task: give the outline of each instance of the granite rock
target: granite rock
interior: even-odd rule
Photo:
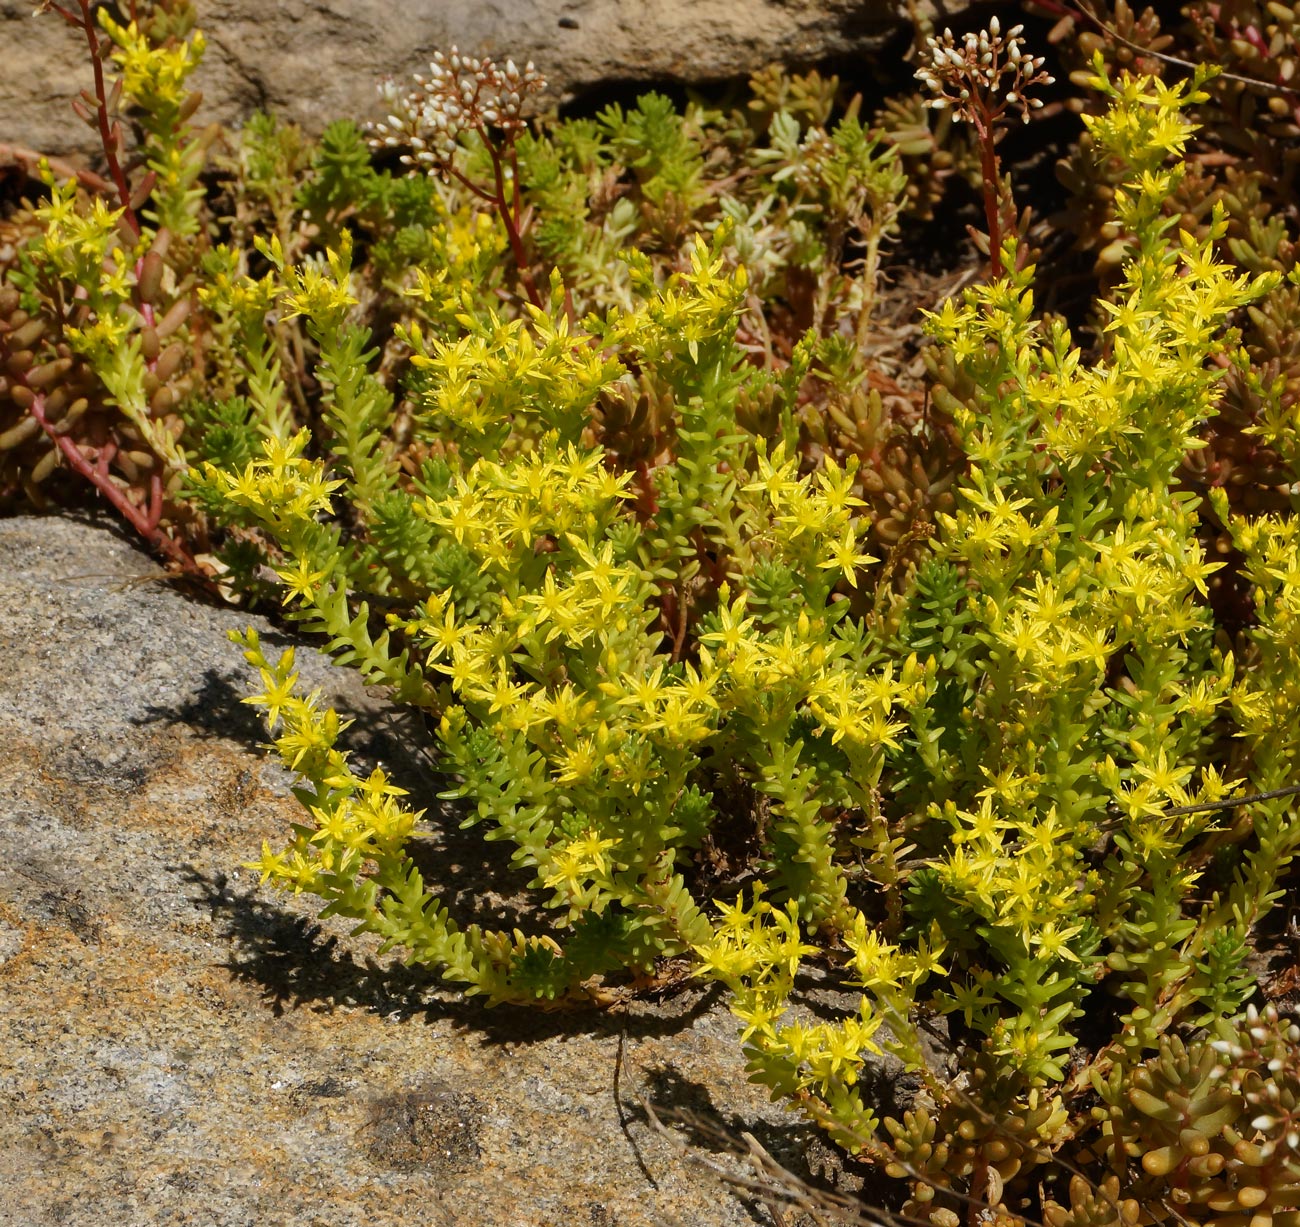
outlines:
[[[606,83],[652,81],[703,82],[736,78],[774,61],[796,64],[858,56],[880,47],[906,11],[900,0],[578,0],[418,0],[397,7],[386,0],[287,0],[271,5],[250,0],[197,0],[198,21],[208,40],[207,56],[195,79],[206,99],[197,120],[237,126],[254,109],[268,110],[315,133],[334,118],[377,119],[375,85],[384,74],[402,77],[425,67],[433,51],[456,45],[471,53],[534,60],[550,81],[552,101],[563,101]],[[5,72],[0,74],[0,142],[16,142],[49,154],[93,154],[97,148],[92,133],[73,117],[68,104],[89,81],[85,44],[55,15],[32,18],[33,0],[0,0],[0,44],[6,48]]]
[[[317,919],[314,901],[264,892],[242,863],[282,836],[297,812],[285,777],[258,748],[264,734],[242,697],[249,677],[226,631],[255,623],[272,645],[285,638],[259,618],[205,603],[167,582],[148,559],[103,524],[71,517],[0,520],[0,1075],[0,1223],[10,1227],[150,1227],[156,1223],[218,1227],[381,1227],[413,1223],[475,1227],[751,1226],[772,1221],[765,1209],[727,1189],[683,1152],[650,1128],[640,1101],[698,1111],[735,1135],[748,1129],[780,1160],[800,1170],[812,1135],[745,1081],[734,1021],[715,996],[696,990],[622,1014],[488,1010],[433,987],[429,976],[379,959],[373,946]],[[421,804],[437,808],[437,779],[416,748],[428,740],[351,675],[303,648],[301,673],[357,719],[352,747],[360,763],[382,760]],[[505,919],[521,885],[504,862],[449,822],[430,869],[458,918]]]

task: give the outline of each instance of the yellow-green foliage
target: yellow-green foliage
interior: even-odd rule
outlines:
[[[414,495],[392,488],[362,496],[357,464],[346,482],[360,514],[395,503],[425,535],[425,548],[387,582],[427,592],[378,639],[341,604],[350,560],[336,533],[316,518],[331,485],[322,466],[301,458],[301,439],[229,473],[208,465],[203,488],[253,520],[277,542],[285,560],[279,572],[304,619],[379,678],[439,712],[439,745],[475,820],[511,842],[573,941],[543,966],[535,954],[502,969],[493,993],[527,999],[577,992],[594,974],[622,966],[640,967],[708,940],[710,929],[679,872],[715,821],[709,782],[721,756],[736,764],[772,811],[771,872],[808,920],[834,926],[851,918],[825,807],[868,803],[893,734],[892,706],[919,684],[911,665],[866,668],[866,642],[835,593],[867,561],[854,532],[851,474],[834,466],[800,477],[796,461],[737,431],[732,405],[745,370],[732,336],[744,286],[700,240],[691,271],[660,286],[643,273],[644,299],[633,314],[595,320],[606,356],[592,367],[590,338],[569,342],[567,325],[534,310],[534,328],[486,317],[483,332],[498,339],[490,357],[473,331],[465,340],[484,360],[466,364],[465,349],[441,344],[416,360],[429,373],[417,414],[462,442],[457,461],[427,465]],[[643,524],[633,511],[632,474],[611,472],[600,449],[580,445],[584,419],[573,405],[623,376],[624,363],[653,370],[680,395],[684,409],[676,462],[655,477],[656,516]],[[346,309],[346,253],[305,277],[290,273],[283,306],[310,313],[326,355]],[[686,610],[695,599],[709,602],[688,658],[660,626],[655,597],[666,584]],[[703,560],[738,577],[761,572],[765,587],[733,593],[696,584]],[[826,744],[803,763],[790,731],[805,722]],[[311,867],[316,853],[306,835],[295,844],[295,865]],[[517,399],[509,420],[488,411],[512,389]],[[390,632],[412,647],[397,657],[387,651]],[[263,869],[301,886],[276,860]]]
[[[156,43],[106,19],[158,180],[139,242],[122,237],[119,213],[53,185],[23,291],[50,304],[80,285],[86,309],[67,337],[166,462],[177,507],[220,538],[226,583],[256,596],[272,574],[288,617],[430,720],[448,798],[527,874],[539,907],[512,932],[459,927],[417,868],[413,846],[432,821],[381,769],[360,777],[338,747],[339,715],[298,690],[292,651],[270,661],[252,632],[240,637],[279,756],[300,778],[304,820],[256,863],[265,881],[302,893],[489,1003],[612,1002],[674,961],[728,990],[752,1077],[912,1188],[908,1210],[950,1227],[968,1195],[1006,1210],[1041,1178],[1043,1216],[1054,1225],[1137,1221],[1129,1195],[1175,1169],[1205,1178],[1185,1214],[1216,1213],[1250,1181],[1227,1182],[1282,1126],[1242,1107],[1274,1093],[1244,1072],[1250,940],[1300,842],[1291,797],[1220,803],[1292,784],[1300,752],[1300,536],[1290,515],[1247,522],[1179,484],[1217,406],[1224,371],[1237,371],[1267,404],[1258,428],[1282,455],[1300,455],[1293,412],[1238,348],[1233,321],[1280,280],[1223,264],[1223,212],[1182,233],[1162,207],[1180,188],[1203,75],[1173,88],[1148,78],[1092,79],[1107,108],[1085,121],[1115,189],[1112,224],[1129,237],[1121,278],[1097,305],[1101,338],[1088,353],[1034,307],[1034,273],[1011,238],[993,266],[1009,270],[928,316],[945,383],[934,392],[966,463],[949,475],[956,502],[883,560],[868,547],[880,400],[860,397],[879,257],[906,193],[897,158],[850,113],[830,126],[833,89],[767,79],[760,127],[651,96],[632,109],[502,137],[466,132],[438,149],[447,184],[375,171],[355,128],[335,124],[309,159],[296,135],[259,120],[246,133],[228,239],[204,250],[184,85],[202,41]],[[190,238],[203,343],[184,404],[158,403],[155,254],[162,234]],[[1206,530],[1214,518],[1233,538],[1256,616],[1241,634],[1215,620]],[[911,1110],[882,1124],[861,1075],[881,1052],[901,1058],[925,1084]],[[841,1017],[802,1011],[795,981],[810,961],[859,994]],[[925,1065],[920,1023],[939,1014],[960,1040],[964,1078],[950,1085]],[[1051,1181],[1044,1169],[1062,1154],[1107,1165],[1102,1187]],[[1227,1075],[1176,1037],[1210,1027],[1235,1063]],[[484,189],[508,162],[521,196]],[[1295,1044],[1280,1024],[1256,1046]],[[1213,1100],[1190,1124],[1181,1104]]]
[[[1098,78],[1112,108],[1089,123],[1098,148],[1128,169],[1115,214],[1136,240],[1106,311],[1103,352],[1086,364],[1063,325],[1034,318],[1031,267],[968,291],[929,322],[976,394],[948,404],[971,463],[898,624],[852,616],[845,600],[870,562],[851,473],[827,459],[811,471],[793,455],[793,414],[773,447],[740,426],[734,406],[759,374],[744,365],[733,337],[747,286],[724,261],[728,232],[696,242],[690,271],[658,281],[646,259],[628,258],[632,307],[572,325],[558,295],[520,320],[462,311],[458,340],[414,330],[414,421],[455,446],[401,490],[379,445],[335,448],[335,470],[357,516],[374,528],[396,499],[423,544],[398,566],[355,551],[318,518],[331,483],[324,464],[274,448],[235,473],[207,467],[206,492],[249,515],[280,547],[288,600],[347,657],[437,713],[441,759],[488,837],[509,839],[555,917],[549,934],[461,946],[439,903],[421,893],[401,840],[347,857],[315,816],[286,853],[264,855],[265,876],[307,890],[497,1001],[603,992],[601,976],[685,952],[731,990],[753,1074],[855,1147],[873,1147],[874,1116],[855,1083],[878,1043],[918,1066],[917,1008],[958,1016],[994,1065],[1002,1110],[1026,1116],[1039,1160],[1065,1137],[1065,1058],[1099,978],[1112,973],[1126,1003],[1114,1042],[1137,1059],[1173,1027],[1229,1018],[1249,991],[1244,944],[1297,840],[1285,800],[1265,804],[1228,890],[1194,901],[1215,811],[1186,808],[1285,779],[1299,736],[1285,678],[1299,672],[1279,640],[1276,585],[1293,534],[1243,524],[1233,529],[1256,579],[1260,620],[1247,661],[1216,642],[1196,498],[1175,488],[1176,470],[1214,409],[1221,358],[1235,362],[1228,317],[1272,285],[1216,262],[1213,240],[1174,235],[1159,206],[1176,186],[1195,88]],[[595,402],[634,369],[669,389],[680,414],[670,458],[647,480],[585,441]],[[759,886],[713,911],[688,888],[692,852],[717,822],[725,772],[745,780],[762,821]],[[281,312],[304,314],[330,363],[350,302],[347,249],[304,272],[282,267]],[[811,1026],[786,1014],[799,963],[827,948],[863,997],[852,1017]],[[359,557],[412,607],[378,637],[342,603]],[[893,900],[882,922],[851,901],[847,868],[855,860]],[[1241,750],[1222,760],[1214,727],[1236,719]],[[340,440],[360,411],[337,408]],[[900,1147],[924,1118],[895,1132]],[[429,280],[408,292],[433,299]]]
[[[121,174],[117,200],[85,199],[75,180],[59,183],[44,164],[41,173],[49,194],[31,213],[38,234],[22,251],[12,280],[22,289],[25,313],[41,324],[48,352],[26,354],[27,362],[10,373],[42,397],[36,411],[46,418],[46,432],[86,443],[80,453],[102,488],[137,487],[136,503],[155,503],[148,516],[156,523],[160,496],[177,494],[186,466],[179,418],[167,416],[178,402],[185,373],[184,323],[190,308],[184,281],[192,272],[203,190],[196,186],[205,153],[188,126],[200,97],[186,86],[204,51],[201,33],[183,37],[192,21],[183,2],[158,5],[145,24],[116,22],[106,8],[97,9],[98,24],[107,34],[105,57],[122,70],[118,84],[103,100],[84,95],[99,111],[82,115],[114,135],[109,145],[110,175]],[[114,112],[122,102],[138,116],[145,134],[142,155],[149,169],[133,190],[122,169],[121,121]],[[55,353],[62,368],[81,358],[102,385],[91,402],[59,393]],[[89,5],[82,12],[91,36],[94,22]]]
[[[1234,362],[1228,317],[1271,285],[1215,261],[1214,239],[1173,234],[1159,207],[1177,183],[1195,88],[1098,78],[1112,109],[1089,123],[1098,147],[1128,169],[1115,214],[1136,240],[1109,300],[1103,352],[1086,364],[1063,325],[1034,318],[1031,267],[968,291],[929,322],[976,394],[948,404],[971,463],[898,624],[852,616],[845,600],[870,562],[851,473],[827,459],[810,471],[791,452],[793,415],[772,447],[737,423],[735,405],[759,373],[745,366],[733,338],[746,278],[725,264],[727,232],[696,241],[690,271],[658,281],[646,259],[628,259],[632,307],[572,325],[559,296],[519,320],[463,310],[459,339],[412,328],[414,422],[455,446],[401,489],[377,439],[343,445],[362,411],[338,399],[334,472],[274,443],[238,472],[206,468],[207,495],[243,512],[278,544],[288,601],[344,655],[437,713],[439,750],[473,821],[510,843],[555,917],[544,935],[460,934],[421,883],[403,844],[418,817],[393,817],[385,843],[363,808],[332,809],[334,766],[313,767],[301,745],[334,734],[314,707],[295,707],[276,743],[323,799],[286,853],[265,853],[263,875],[322,895],[337,910],[496,1001],[604,993],[609,973],[685,953],[730,989],[754,1076],[855,1147],[877,1148],[874,1114],[855,1084],[877,1044],[920,1066],[917,1008],[959,1016],[997,1072],[986,1093],[1029,1132],[1013,1170],[1044,1159],[1071,1134],[1063,1087],[1077,1023],[1103,975],[1112,974],[1126,1003],[1113,1041],[1136,1060],[1173,1027],[1229,1018],[1249,991],[1244,944],[1297,840],[1287,801],[1265,803],[1229,888],[1195,902],[1214,811],[1185,808],[1284,781],[1299,744],[1280,585],[1294,550],[1290,529],[1243,524],[1233,528],[1261,597],[1252,657],[1241,661],[1215,638],[1196,498],[1175,488],[1176,470],[1214,409],[1221,357]],[[636,369],[669,389],[680,414],[670,457],[651,477],[618,468],[585,437],[598,397]],[[725,772],[744,779],[762,816],[759,886],[712,909],[688,887],[692,852],[717,822]],[[350,303],[348,249],[300,272],[273,250],[281,312],[305,314],[326,363],[336,363]],[[810,1025],[787,1014],[799,964],[824,949],[863,996],[850,1018]],[[335,482],[371,530],[400,511],[420,533],[420,552],[378,562],[319,519]],[[343,599],[364,558],[372,591],[398,592],[412,603],[378,638]],[[894,898],[882,922],[850,900],[851,861]],[[257,701],[274,714],[289,701],[288,664],[270,668],[249,644],[268,689]],[[893,1128],[899,1174],[915,1175],[921,1115]],[[1241,750],[1222,760],[1214,727],[1235,719]],[[436,311],[434,282],[409,290]]]
[[[205,160],[201,141],[190,134],[187,122],[201,99],[187,89],[187,81],[202,60],[206,45],[202,33],[196,30],[187,38],[152,39],[135,21],[121,25],[104,8],[99,11],[99,22],[116,47],[111,57],[122,73],[123,94],[139,115],[146,137],[143,151],[146,164],[156,177],[150,208],[144,214],[153,225],[181,239],[198,233],[197,206],[204,193],[197,181]]]
[[[951,846],[934,864],[933,888],[1015,972],[1015,989],[992,984],[979,962],[955,980],[954,1005],[1032,1078],[1061,1078],[1060,1056],[1075,1043],[1068,1025],[1101,960],[1123,975],[1131,1002],[1124,1042],[1144,1048],[1193,1000],[1214,992],[1196,975],[1196,958],[1219,923],[1195,923],[1181,911],[1197,878],[1187,853],[1213,820],[1210,812],[1169,817],[1167,807],[1220,799],[1227,790],[1217,765],[1203,757],[1213,723],[1229,700],[1236,661],[1215,644],[1213,619],[1202,597],[1214,569],[1196,536],[1197,500],[1173,487],[1177,467],[1214,407],[1216,371],[1207,360],[1231,351],[1221,336],[1230,312],[1265,291],[1271,279],[1235,277],[1213,258],[1213,239],[1172,241],[1160,208],[1181,170],[1162,163],[1186,141],[1188,92],[1132,78],[1113,88],[1113,110],[1088,125],[1102,150],[1131,168],[1115,206],[1122,225],[1138,238],[1106,312],[1106,353],[1086,367],[1061,323],[1044,330],[1033,320],[1029,270],[968,295],[937,314],[931,325],[979,389],[975,403],[954,410],[971,462],[957,515],[945,521],[935,559],[962,567],[970,594],[959,599],[965,647],[945,672],[963,723],[960,739],[926,725],[908,769],[911,794],[952,831]],[[1103,862],[1088,855],[1106,828],[1116,851]],[[1168,941],[1164,954],[1152,949],[1156,933]]]

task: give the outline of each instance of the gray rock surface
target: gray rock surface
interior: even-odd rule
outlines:
[[[286,778],[257,747],[264,734],[242,698],[250,677],[226,631],[255,622],[276,643],[263,620],[187,597],[126,541],[93,520],[27,517],[0,521],[0,1111],[0,1224],[9,1227],[130,1227],[188,1223],[201,1227],[386,1227],[413,1223],[470,1227],[747,1227],[772,1221],[765,1209],[740,1199],[649,1127],[638,1100],[702,1111],[732,1132],[750,1129],[778,1159],[799,1168],[811,1135],[745,1081],[734,1022],[718,1000],[697,990],[620,1015],[487,1010],[432,988],[428,975],[388,967],[365,942],[316,921],[313,901],[264,892],[242,863],[281,838],[297,812]],[[425,741],[347,673],[302,649],[301,672],[359,718],[358,760],[381,758],[421,804],[435,806],[436,779],[414,750]],[[477,838],[451,835],[437,851],[435,870],[455,915],[497,920],[518,884]]]
[[[375,84],[385,73],[400,77],[424,68],[433,50],[457,45],[468,52],[533,59],[550,81],[555,99],[564,99],[602,82],[665,80],[700,82],[741,76],[774,61],[794,63],[857,55],[879,46],[905,9],[899,0],[417,0],[397,6],[386,0],[197,0],[199,23],[208,40],[208,54],[197,78],[206,100],[197,120],[236,125],[254,109],[267,109],[314,132],[336,117],[376,118]],[[5,70],[0,76],[0,141],[17,142],[50,154],[85,153],[95,148],[90,132],[73,117],[68,104],[90,80],[84,43],[54,14],[32,19],[33,0],[0,0],[0,45],[6,49]]]

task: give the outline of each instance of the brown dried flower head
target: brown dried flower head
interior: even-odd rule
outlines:
[[[992,17],[987,30],[969,33],[959,42],[947,28],[941,38],[926,39],[926,62],[914,75],[936,96],[927,103],[934,108],[952,107],[955,117],[980,126],[1002,117],[1010,107],[1017,109],[1026,124],[1032,112],[1043,108],[1043,100],[1027,96],[1031,89],[1052,84],[1055,78],[1042,71],[1045,59],[1024,53],[1021,25],[1016,25],[1003,35],[998,17]]]
[[[372,126],[371,147],[408,148],[401,161],[433,173],[443,173],[455,154],[459,135],[465,131],[479,131],[486,139],[488,130],[495,130],[511,137],[525,126],[521,113],[524,98],[545,88],[545,80],[530,60],[521,70],[510,58],[501,66],[489,58],[462,55],[454,45],[448,55],[435,51],[428,76],[415,75],[413,85],[404,89],[389,77],[378,88],[390,111],[386,119]]]

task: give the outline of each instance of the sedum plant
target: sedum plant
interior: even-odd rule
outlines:
[[[507,848],[537,901],[509,930],[461,926],[425,878],[420,845],[442,820],[380,768],[359,772],[339,744],[344,722],[251,632],[239,636],[276,754],[297,777],[302,820],[255,868],[487,1003],[612,1005],[691,976],[726,988],[752,1078],[902,1185],[903,1213],[946,1227],[991,1216],[1066,1224],[1293,1220],[1295,1030],[1283,1015],[1255,1008],[1251,943],[1294,858],[1300,667],[1292,624],[1300,559],[1289,495],[1257,519],[1199,456],[1232,428],[1286,467],[1299,456],[1282,334],[1296,275],[1281,221],[1249,230],[1250,195],[1191,208],[1200,169],[1188,156],[1209,73],[1173,85],[1092,65],[1088,143],[1111,191],[1088,202],[1120,254],[1093,306],[1097,341],[1088,348],[1035,304],[1036,277],[997,149],[1000,118],[1039,110],[1021,91],[1047,83],[1016,29],[932,41],[922,78],[971,124],[985,175],[991,276],[928,314],[930,390],[874,363],[884,255],[908,204],[907,149],[865,125],[831,79],[761,74],[751,108],[675,107],[656,94],[583,120],[525,122],[536,71],[452,52],[412,87],[385,86],[389,117],[368,131],[341,121],[317,142],[259,116],[220,163],[221,215],[198,189],[204,150],[186,80],[203,47],[186,4],[160,3],[125,13],[63,13],[116,66],[138,121],[139,159],[123,159],[114,92],[99,75],[86,114],[106,134],[107,196],[49,179],[0,296],[7,418],[0,446],[17,486],[38,489],[57,454],[177,562],[232,596],[266,602],[427,719],[455,814]],[[884,1120],[865,1074],[884,1052],[902,1060],[922,1089]],[[802,973],[814,966],[857,998],[851,1010],[808,1009]],[[957,1076],[928,1059],[924,1031],[948,1033]],[[909,195],[933,208],[937,178]],[[1244,614],[1224,617],[1226,581]],[[1226,388],[1236,418],[1214,422]]]
[[[749,282],[725,260],[726,230],[696,242],[689,271],[658,280],[645,257],[627,256],[634,305],[572,323],[558,277],[550,303],[517,320],[465,317],[457,341],[411,326],[413,417],[443,444],[404,489],[364,421],[377,402],[337,399],[333,466],[304,457],[305,436],[277,441],[239,470],[205,469],[203,496],[274,541],[294,615],[435,718],[439,751],[471,823],[508,842],[553,916],[539,932],[461,932],[422,881],[408,849],[421,817],[396,805],[386,779],[355,780],[334,749],[338,721],[292,692],[292,658],[270,662],[246,639],[282,758],[303,772],[312,821],[258,863],[268,880],[323,896],[330,908],[492,1001],[619,1000],[619,973],[651,977],[662,959],[685,956],[730,990],[752,1076],[911,1187],[910,1209],[943,1226],[971,1194],[1008,1210],[1034,1173],[1094,1142],[1078,1069],[1079,1027],[1105,986],[1122,1004],[1085,1067],[1120,1102],[1139,1103],[1148,1059],[1186,1028],[1227,1025],[1252,992],[1247,945],[1298,839],[1286,797],[1252,803],[1253,829],[1217,824],[1231,794],[1281,788],[1300,734],[1280,686],[1293,671],[1270,594],[1291,534],[1229,520],[1248,560],[1269,540],[1273,563],[1252,563],[1259,622],[1241,648],[1216,635],[1198,498],[1178,488],[1178,470],[1214,411],[1224,366],[1246,363],[1228,328],[1232,315],[1274,287],[1275,274],[1240,275],[1214,257],[1222,216],[1202,236],[1174,234],[1161,206],[1177,188],[1199,84],[1108,78],[1097,65],[1110,110],[1088,121],[1093,140],[1126,168],[1115,215],[1134,240],[1115,291],[1099,304],[1108,321],[1100,354],[1087,365],[1063,324],[1034,318],[1031,269],[1003,251],[1004,275],[936,311],[928,325],[961,377],[946,402],[970,463],[896,617],[855,613],[852,592],[870,563],[851,465],[800,463],[796,365],[779,379],[745,361],[736,339]],[[676,428],[653,469],[621,466],[599,440],[599,396],[634,373],[677,407]],[[349,325],[347,245],[322,266],[282,266],[281,309],[305,315],[325,361]],[[884,1049],[923,1074],[922,1098],[882,1129],[859,1084],[864,1064]],[[854,1014],[811,1023],[794,1008],[796,974],[816,958],[862,992]],[[699,852],[738,819],[745,824],[751,888],[701,890]],[[945,1014],[964,1036],[971,1064],[965,1090],[927,1068],[917,1026],[924,1014]],[[1047,1184],[1046,1209],[1085,1217],[1138,1187],[1120,1149],[1112,1194]],[[371,592],[401,593],[404,610],[376,619],[346,603],[364,563]],[[777,408],[775,443],[749,432],[737,410],[763,395]],[[364,530],[346,539],[321,517],[337,489]],[[1199,893],[1212,859],[1233,868],[1206,900]],[[1160,1162],[1136,1146],[1148,1176]]]
[[[1017,224],[1014,201],[1009,185],[1003,181],[997,145],[1003,133],[999,130],[1007,113],[1018,111],[1023,123],[1028,123],[1032,113],[1045,107],[1042,98],[1030,96],[1055,80],[1043,70],[1044,57],[1025,54],[1022,25],[1015,25],[1003,35],[999,19],[994,15],[987,30],[968,33],[959,43],[948,28],[941,37],[927,37],[924,61],[916,76],[933,96],[929,101],[931,108],[947,110],[972,127],[979,150],[987,234],[983,238],[995,277],[1001,276],[1003,237],[1015,232]]]
[[[907,879],[902,940],[887,944],[872,932],[876,959],[902,959],[883,977],[848,943],[855,978],[867,988],[862,1009],[897,1027],[908,1006],[925,1004],[958,1019],[999,1073],[1004,1113],[1061,1103],[1078,1021],[1104,976],[1125,1003],[1104,1062],[1138,1058],[1175,1024],[1207,1024],[1235,1015],[1250,987],[1244,942],[1275,877],[1296,851],[1297,826],[1285,816],[1261,828],[1260,848],[1245,847],[1231,887],[1198,906],[1195,889],[1216,803],[1243,777],[1262,790],[1276,785],[1268,758],[1292,754],[1297,726],[1273,705],[1270,731],[1287,749],[1265,749],[1245,696],[1276,684],[1282,670],[1239,676],[1237,659],[1219,645],[1204,594],[1212,564],[1197,537],[1197,499],[1174,488],[1178,467],[1214,406],[1219,373],[1208,359],[1234,356],[1222,331],[1231,313],[1268,290],[1274,278],[1237,276],[1213,258],[1211,239],[1172,238],[1160,208],[1182,169],[1164,164],[1190,134],[1182,110],[1197,99],[1195,86],[1169,88],[1147,78],[1111,83],[1103,74],[1095,85],[1111,95],[1111,111],[1089,122],[1093,137],[1130,168],[1116,213],[1136,239],[1113,299],[1101,303],[1110,319],[1103,357],[1086,367],[1062,323],[1043,328],[1033,317],[1031,270],[1016,271],[945,306],[930,322],[975,391],[952,411],[970,461],[954,515],[941,517],[931,559],[920,571],[891,652],[922,664],[921,703],[901,698],[908,721],[884,768],[894,805],[925,860]],[[738,937],[715,938],[709,957],[735,987],[756,1075],[787,1091],[812,1091],[812,1113],[870,1149],[872,1118],[850,1091],[863,1053],[860,1017],[820,1045],[839,1052],[837,1079],[809,1059],[804,1032],[781,1027],[797,952],[776,946],[780,958],[754,959],[758,937],[737,924]],[[923,1111],[889,1128],[902,1155],[933,1147],[934,1119]],[[1217,743],[1213,726],[1235,711],[1245,746],[1228,765],[1206,755]],[[1040,1162],[1068,1131],[1060,1110],[1034,1125]],[[954,1173],[950,1155],[916,1176],[917,1207]],[[743,923],[761,934],[778,922],[779,907],[755,900]],[[917,975],[914,952],[933,949],[932,932],[946,936],[944,960]],[[917,1060],[905,1028],[890,1043],[899,1054]],[[1268,803],[1279,817],[1290,803]]]
[[[195,264],[202,192],[196,185],[205,149],[189,125],[201,99],[186,83],[203,54],[203,36],[192,29],[193,12],[179,0],[156,4],[138,21],[121,22],[83,0],[74,9],[53,2],[43,5],[77,30],[90,46],[96,88],[84,91],[77,112],[101,136],[114,199],[86,201],[77,181],[57,182],[47,167],[42,173],[49,197],[30,212],[35,238],[21,250],[0,294],[0,347],[7,373],[0,386],[0,470],[5,479],[39,498],[38,488],[62,465],[86,480],[153,546],[186,571],[199,572],[191,547],[171,529],[184,514],[175,498],[187,465],[179,438],[184,424],[174,411],[181,398],[187,362],[186,321],[192,307],[187,281]],[[142,174],[129,174],[122,108],[142,117],[140,155],[148,167]],[[122,73],[110,89],[105,79],[104,61],[115,64]]]
[[[301,435],[233,473],[208,466],[201,489],[272,536],[284,558],[280,571],[306,624],[329,634],[344,656],[438,714],[438,742],[475,822],[516,845],[515,862],[531,871],[573,943],[524,958],[509,950],[491,991],[496,999],[551,999],[597,989],[592,977],[625,965],[648,973],[659,956],[687,953],[712,931],[680,872],[718,819],[710,781],[737,772],[770,812],[769,858],[772,877],[811,917],[832,925],[848,916],[833,830],[820,813],[833,800],[867,797],[879,774],[894,698],[914,682],[892,666],[875,678],[861,666],[868,644],[835,596],[866,562],[852,523],[851,473],[834,465],[802,478],[782,445],[773,453],[735,425],[735,405],[743,383],[756,377],[734,340],[743,283],[701,239],[690,271],[659,287],[641,268],[645,298],[634,313],[590,321],[601,348],[538,311],[531,330],[493,322],[496,361],[475,362],[463,344],[429,346],[413,335],[425,413],[457,447],[456,458],[427,463],[410,493],[391,488],[365,496],[383,533],[405,534],[411,553],[380,549],[376,564],[411,593],[410,615],[390,614],[379,637],[346,606],[348,557],[375,559],[374,549],[349,550],[316,518],[334,483],[301,453]],[[674,456],[637,495],[634,473],[612,473],[600,448],[583,445],[584,408],[630,365],[652,370],[683,407]],[[304,831],[288,864],[268,853],[263,872],[298,888],[320,880],[316,862],[334,855]],[[318,274],[288,296],[325,334],[346,293],[340,280]],[[832,740],[802,768],[787,744],[795,720],[818,720]],[[763,587],[735,592],[705,578],[758,571]],[[382,472],[355,459],[342,483],[358,493]],[[436,903],[417,896],[411,931],[440,915]],[[256,659],[272,691],[289,669]],[[509,419],[493,408],[508,397],[515,407]],[[365,858],[345,863],[352,877],[365,868]]]

